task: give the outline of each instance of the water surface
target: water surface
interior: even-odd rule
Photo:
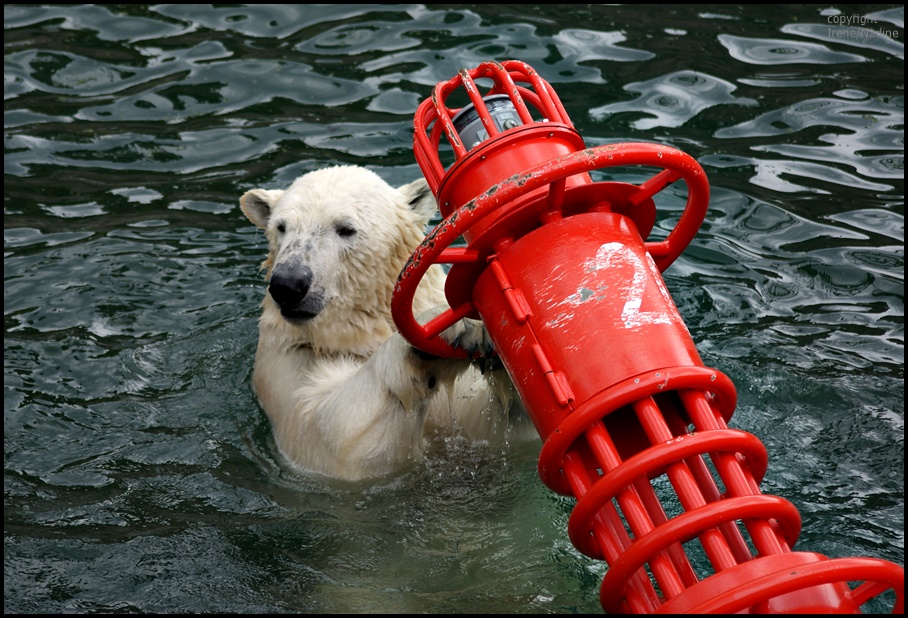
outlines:
[[[587,144],[652,140],[682,149],[701,161],[712,182],[711,208],[700,234],[664,278],[706,362],[731,376],[740,394],[732,425],[755,433],[770,450],[770,469],[761,488],[795,502],[805,522],[797,548],[833,556],[871,556],[904,563],[903,245],[904,241],[904,33],[902,5],[680,6],[392,5],[4,5],[4,608],[6,613],[171,612],[334,612],[599,613],[598,589],[606,566],[581,555],[566,538],[571,501],[550,493],[535,476],[538,443],[502,450],[449,442],[395,477],[354,485],[300,477],[283,467],[250,387],[265,240],[236,207],[247,189],[283,187],[301,173],[332,164],[363,164],[398,185],[418,177],[411,149],[413,112],[435,84],[487,59],[524,59],[553,85]],[[682,204],[669,193],[658,229],[670,228]]]

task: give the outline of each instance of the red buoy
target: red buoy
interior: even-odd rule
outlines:
[[[904,570],[900,565],[869,558],[831,558],[792,549],[800,533],[800,514],[789,501],[759,492],[767,466],[767,452],[756,436],[727,427],[737,400],[731,379],[704,365],[660,275],[690,243],[707,213],[710,187],[701,165],[682,151],[653,143],[623,143],[587,148],[550,85],[524,62],[486,62],[438,85],[416,112],[414,153],[445,217],[414,253],[401,273],[391,304],[398,331],[415,347],[439,356],[464,356],[436,336],[464,317],[481,318],[543,442],[538,475],[549,489],[578,499],[567,526],[571,542],[585,554],[608,563],[599,598],[607,613],[858,613],[865,602],[891,589],[895,592],[894,614],[904,612]],[[445,292],[451,308],[424,325],[416,322],[411,306],[418,282],[433,263],[451,263]],[[654,195],[678,181],[687,185],[687,204],[669,235],[651,240],[656,215]],[[647,180],[636,184],[593,180],[591,172],[617,167],[653,170]],[[709,570],[689,560],[691,549],[705,555]]]

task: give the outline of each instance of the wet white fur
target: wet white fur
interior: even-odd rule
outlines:
[[[391,294],[398,275],[409,256],[425,236],[426,225],[435,212],[435,201],[422,179],[394,189],[374,173],[358,166],[340,166],[315,171],[298,178],[286,191],[254,189],[241,196],[241,209],[252,222],[264,229],[269,241],[269,255],[264,265],[267,279],[278,261],[292,259],[308,265],[313,273],[312,291],[325,299],[324,309],[308,322],[296,323],[286,320],[268,293],[264,294],[253,380],[255,392],[270,421],[279,450],[295,467],[353,481],[387,474],[422,456],[427,437],[440,430],[460,432],[469,438],[487,440],[515,439],[532,435],[507,378],[502,370],[482,376],[475,365],[461,360],[421,358],[395,330],[390,311]],[[413,307],[423,320],[444,305],[444,270],[434,265],[420,285]],[[463,321],[441,335],[451,342],[458,338],[465,345],[481,347],[487,343],[485,331],[478,322]],[[337,233],[338,226],[350,226],[356,233],[343,237]]]

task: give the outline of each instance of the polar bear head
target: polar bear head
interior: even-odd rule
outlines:
[[[394,189],[372,171],[357,166],[338,166],[310,172],[298,178],[285,190],[253,189],[240,198],[241,209],[254,224],[265,230],[269,243],[269,256],[263,265],[269,285],[261,324],[276,329],[289,345],[309,344],[323,351],[368,355],[394,331],[390,310],[390,299],[397,277],[409,256],[423,239],[427,224],[436,211],[435,201],[425,181],[421,179]],[[419,304],[437,303],[439,289],[435,291]]]

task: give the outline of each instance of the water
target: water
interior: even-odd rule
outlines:
[[[732,425],[755,433],[770,450],[770,468],[761,488],[794,501],[805,520],[797,548],[832,556],[871,556],[904,563],[903,243],[904,171],[903,9],[900,5],[698,6],[506,5],[104,5],[60,6],[5,5],[4,316],[4,612],[422,612],[599,613],[598,587],[606,567],[577,553],[566,536],[571,502],[544,489],[535,474],[538,443],[507,451],[451,443],[393,478],[354,486],[293,475],[282,466],[250,387],[265,241],[236,208],[239,195],[253,187],[282,187],[301,173],[333,163],[361,163],[400,185],[418,176],[411,149],[412,113],[434,85],[486,59],[524,59],[552,83],[587,144],[642,140],[672,144],[702,161],[714,192],[708,217],[693,244],[666,273],[666,281],[706,362],[731,376],[740,398]],[[669,200],[663,229],[680,207]]]

